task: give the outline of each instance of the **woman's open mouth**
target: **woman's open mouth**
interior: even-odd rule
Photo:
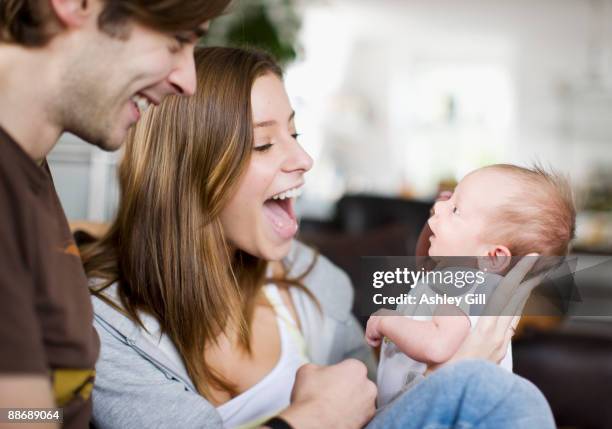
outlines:
[[[264,202],[264,211],[267,217],[270,221],[274,231],[283,239],[290,239],[297,233],[298,226],[293,204],[294,204],[294,199],[302,193],[301,188],[297,187],[288,190],[275,195]]]

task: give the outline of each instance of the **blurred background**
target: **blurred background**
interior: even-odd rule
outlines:
[[[364,194],[430,201],[440,188],[452,187],[464,174],[487,163],[510,162],[525,165],[540,162],[571,175],[581,206],[577,245],[590,251],[612,251],[612,149],[612,0],[326,0],[245,0],[235,2],[227,16],[214,23],[207,44],[239,44],[245,41],[271,50],[285,65],[287,87],[296,111],[300,141],[316,161],[298,208],[303,218],[331,220],[339,198],[348,194]],[[120,155],[105,153],[78,143],[67,134],[49,159],[68,218],[106,222],[112,217],[117,198],[114,168]]]
[[[515,370],[536,383],[548,397],[560,427],[612,428],[612,269],[612,31],[612,0],[236,0],[228,15],[213,23],[206,45],[255,45],[271,51],[286,66],[286,86],[295,110],[300,142],[316,161],[298,204],[302,240],[314,245],[356,279],[363,255],[412,255],[432,201],[441,189],[451,189],[464,174],[486,164],[505,162],[529,166],[536,162],[570,175],[580,208],[574,250],[582,276],[581,295],[602,304],[593,316],[548,318],[527,323],[514,344]],[[74,136],[66,135],[48,158],[68,219],[103,223],[112,219],[118,196],[115,169],[120,153],[106,153],[79,143]],[[357,284],[356,307],[361,294]]]

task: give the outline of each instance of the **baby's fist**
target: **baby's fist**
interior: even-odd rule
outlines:
[[[398,316],[399,314],[395,311],[387,309],[380,309],[371,315],[367,323],[365,336],[368,344],[373,347],[378,347],[380,344],[385,334],[382,323],[385,317],[392,316]]]
[[[372,347],[378,347],[380,344],[383,336],[380,331],[380,322],[382,318],[381,316],[372,315],[369,319],[367,323],[365,336],[368,344]]]

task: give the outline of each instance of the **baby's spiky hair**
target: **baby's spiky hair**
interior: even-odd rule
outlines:
[[[546,169],[539,165],[528,168],[507,164],[497,164],[486,167],[507,173],[518,182],[511,201],[501,207],[502,225],[496,225],[495,231],[490,231],[507,246],[513,255],[519,256],[534,252],[544,256],[565,256],[569,251],[570,243],[575,234],[576,212],[572,190],[568,179],[563,175],[551,169]]]

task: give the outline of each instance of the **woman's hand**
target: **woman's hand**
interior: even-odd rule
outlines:
[[[485,309],[486,316],[481,316],[476,325],[471,331],[455,354],[444,364],[462,359],[483,359],[498,363],[504,358],[510,341],[518,324],[522,310],[532,290],[542,281],[543,275],[536,276],[526,281],[522,282],[536,262],[538,255],[534,253],[522,258],[510,272],[504,278],[493,294]],[[429,367],[428,372],[437,368]]]
[[[340,429],[362,429],[374,415],[377,392],[376,385],[367,378],[367,369],[363,363],[353,359],[348,359],[337,364],[329,366],[320,366],[309,364],[302,366],[297,372],[291,398],[291,405],[279,415],[295,428],[304,429],[335,428]]]

